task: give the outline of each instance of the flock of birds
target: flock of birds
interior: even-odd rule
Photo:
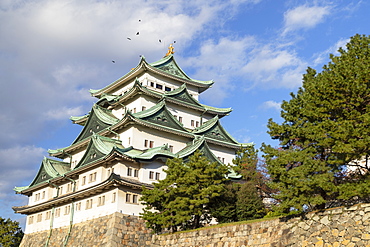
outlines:
[[[140,33],[138,30],[136,33],[136,36],[140,35]],[[131,37],[127,37],[127,40],[131,41],[132,40]],[[162,40],[160,39],[157,41],[160,43],[162,43]],[[114,60],[112,60],[112,63],[116,63],[116,61]],[[176,40],[174,40],[173,43],[176,43]],[[141,22],[141,19],[137,20],[140,22]],[[140,56],[141,58],[141,55]]]

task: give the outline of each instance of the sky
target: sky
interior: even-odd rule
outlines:
[[[221,120],[223,127],[241,143],[254,142],[257,149],[264,143],[278,146],[267,133],[267,123],[269,118],[281,123],[280,112],[281,101],[290,100],[290,92],[296,93],[302,82],[302,76],[308,67],[321,71],[322,67],[329,62],[329,54],[337,54],[338,47],[344,47],[350,37],[356,34],[370,35],[370,1],[352,0],[284,0],[134,0],[0,0],[0,161],[0,217],[16,220],[24,224],[25,216],[13,214],[12,206],[27,205],[28,197],[14,194],[13,187],[29,185],[38,170],[44,156],[48,157],[47,150],[69,146],[83,128],[70,122],[70,116],[80,116],[88,113],[96,99],[90,96],[89,89],[100,89],[124,75],[139,64],[141,54],[150,62],[155,62],[164,56],[170,43],[174,43],[176,60],[180,66],[190,77],[200,80],[215,80],[215,85],[200,96],[201,103],[218,107],[231,107],[233,112]]]

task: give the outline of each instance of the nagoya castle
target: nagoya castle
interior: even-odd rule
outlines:
[[[122,223],[122,219],[131,220],[131,226],[142,220],[138,217],[143,207],[140,201],[142,186],[153,188],[153,183],[165,177],[166,160],[176,157],[186,159],[200,149],[212,162],[231,163],[236,151],[241,145],[221,126],[220,119],[231,112],[231,108],[218,108],[199,103],[199,95],[213,85],[213,81],[201,81],[190,78],[179,66],[174,57],[172,44],[166,55],[157,62],[149,63],[142,56],[138,65],[122,77],[101,89],[90,90],[91,96],[98,98],[89,113],[83,116],[71,117],[72,122],[81,126],[81,132],[69,146],[54,150],[48,150],[51,157],[42,160],[38,171],[33,180],[28,186],[15,188],[15,192],[29,197],[28,205],[13,207],[14,212],[27,215],[25,235],[21,246],[117,246],[107,244],[115,238],[119,243],[119,231],[110,233],[110,229],[128,223]],[[84,241],[77,239],[86,234]],[[94,245],[92,241],[102,241]],[[228,174],[233,179],[234,174]]]

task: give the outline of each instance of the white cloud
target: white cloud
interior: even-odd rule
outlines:
[[[349,39],[347,38],[342,38],[339,40],[333,45],[326,50],[320,53],[314,55],[314,66],[322,65],[321,66],[322,68],[323,64],[329,61],[329,54],[339,55],[338,49],[341,47],[344,49],[346,49],[346,45],[349,41]]]
[[[314,6],[302,5],[289,10],[284,13],[284,28],[283,35],[289,32],[295,31],[301,29],[309,29],[313,28],[324,20],[324,19],[330,12],[331,6]]]
[[[263,103],[260,107],[260,108],[265,109],[273,109],[277,111],[281,111],[281,102],[277,102],[270,100],[269,101],[263,102]]]

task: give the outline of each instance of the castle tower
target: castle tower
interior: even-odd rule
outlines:
[[[122,77],[102,89],[89,91],[97,100],[87,115],[71,118],[72,122],[82,126],[82,130],[70,146],[55,150],[48,151],[53,158],[44,158],[34,179],[28,186],[15,188],[15,192],[29,197],[28,205],[13,207],[15,212],[27,215],[25,235],[46,231],[50,233],[45,241],[49,241],[52,230],[65,227],[71,229],[73,225],[106,216],[117,212],[127,215],[139,216],[143,206],[139,202],[142,186],[153,187],[152,183],[165,177],[166,159],[176,157],[186,159],[199,148],[212,161],[231,163],[237,149],[241,146],[222,126],[219,119],[231,113],[231,108],[217,108],[198,103],[199,95],[210,87],[215,82],[194,80],[181,69],[176,62],[171,48],[164,58],[154,63],[148,63],[143,56],[138,65]]]

